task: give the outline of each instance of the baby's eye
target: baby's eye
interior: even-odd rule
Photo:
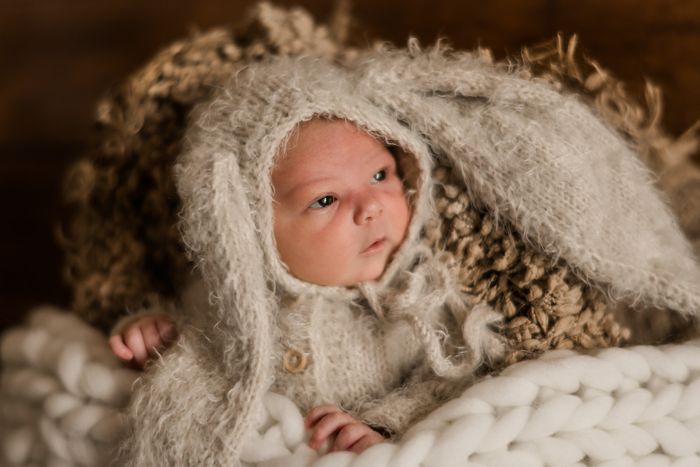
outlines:
[[[385,180],[387,176],[386,171],[387,170],[383,169],[374,174],[373,179],[375,181],[380,181]]]
[[[309,206],[312,209],[321,209],[326,207],[330,205],[337,200],[336,199],[335,197],[330,195],[327,195],[320,198],[313,203]]]

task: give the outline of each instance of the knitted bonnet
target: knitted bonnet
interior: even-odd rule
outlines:
[[[360,91],[349,72],[318,58],[284,58],[252,66],[235,75],[212,100],[195,109],[186,138],[186,147],[175,168],[177,187],[183,203],[182,218],[183,238],[193,261],[207,283],[212,303],[207,329],[214,341],[223,343],[224,370],[234,383],[235,403],[238,407],[236,429],[240,434],[244,433],[263,394],[272,381],[271,357],[276,329],[274,322],[281,297],[306,295],[347,302],[362,299],[372,302],[401,276],[401,272],[411,267],[420,251],[418,244],[422,226],[432,210],[430,173],[432,156],[421,138],[370,101]],[[404,241],[394,254],[379,280],[353,287],[318,286],[293,277],[280,259],[274,241],[271,174],[276,156],[283,152],[290,136],[300,123],[316,117],[342,119],[354,124],[395,149],[411,206],[411,219]]]

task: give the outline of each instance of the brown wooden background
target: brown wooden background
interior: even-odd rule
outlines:
[[[217,25],[235,24],[252,1],[136,0],[0,0],[0,218],[4,227],[0,228],[0,329],[19,320],[28,307],[45,301],[66,306],[70,297],[61,280],[61,255],[53,240],[53,228],[60,216],[58,211],[62,171],[85,147],[90,133],[95,101],[104,91],[144,63],[159,48],[197,27],[202,29]],[[369,37],[383,37],[401,45],[411,33],[426,43],[445,36],[457,47],[470,48],[478,44],[490,47],[501,57],[505,51],[516,52],[521,45],[536,43],[553,37],[557,32],[578,33],[585,50],[639,92],[646,77],[664,86],[667,105],[666,124],[672,133],[679,134],[700,116],[700,0],[547,0],[453,1],[354,0],[353,13]],[[329,14],[333,4],[327,0],[278,1],[283,5],[300,4],[321,20]]]

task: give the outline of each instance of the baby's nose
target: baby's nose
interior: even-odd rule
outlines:
[[[355,218],[354,220],[356,224],[364,224],[370,221],[376,220],[377,217],[381,215],[383,211],[383,207],[380,201],[374,195],[367,195],[359,199],[357,207],[355,211]]]

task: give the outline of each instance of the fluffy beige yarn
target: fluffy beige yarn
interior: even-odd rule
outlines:
[[[540,82],[528,80],[471,54],[446,52],[439,49],[421,51],[413,42],[407,50],[383,50],[362,55],[343,70],[321,59],[280,60],[246,69],[210,104],[202,107],[202,115],[189,134],[190,145],[178,169],[180,195],[184,201],[184,236],[192,256],[207,281],[214,303],[213,315],[203,318],[207,343],[191,344],[204,338],[189,331],[182,336],[182,345],[166,355],[163,364],[146,376],[136,393],[132,409],[137,431],[128,444],[130,460],[136,466],[161,458],[177,464],[185,453],[199,463],[235,463],[239,446],[251,427],[263,393],[272,383],[277,305],[271,292],[284,291],[293,295],[314,294],[323,307],[340,305],[343,294],[352,293],[302,283],[283,271],[272,239],[269,177],[273,157],[297,123],[316,115],[342,116],[379,135],[389,136],[415,156],[424,174],[433,157],[423,148],[426,143],[442,162],[453,168],[457,182],[494,214],[496,223],[507,222],[523,234],[522,238],[548,256],[565,261],[578,276],[617,299],[668,307],[691,317],[700,310],[700,271],[680,230],[656,192],[644,167],[626,143],[574,96],[565,95]],[[429,270],[439,263],[425,263],[430,266],[419,276],[414,269],[389,311],[412,324],[434,374],[452,378],[469,375],[444,356],[420,315],[421,308],[446,305],[455,312],[458,283],[447,278],[439,304],[430,301]],[[207,387],[195,409],[172,396],[181,391],[169,385],[173,374],[186,375],[187,369],[178,365],[186,346],[197,355],[194,361],[187,357],[187,365],[212,366],[236,384]],[[430,209],[425,192],[418,198],[408,239],[378,284],[358,288],[379,315],[381,303],[375,299],[420,252],[416,239]],[[191,419],[217,421],[201,427],[201,436],[191,436],[182,442],[186,422]],[[465,308],[465,336],[477,336],[487,317],[469,327],[469,316],[478,316],[477,307]],[[340,379],[319,375],[328,384],[341,384]],[[430,190],[430,183],[420,183],[420,191]],[[474,370],[474,360],[465,362],[467,370]]]

